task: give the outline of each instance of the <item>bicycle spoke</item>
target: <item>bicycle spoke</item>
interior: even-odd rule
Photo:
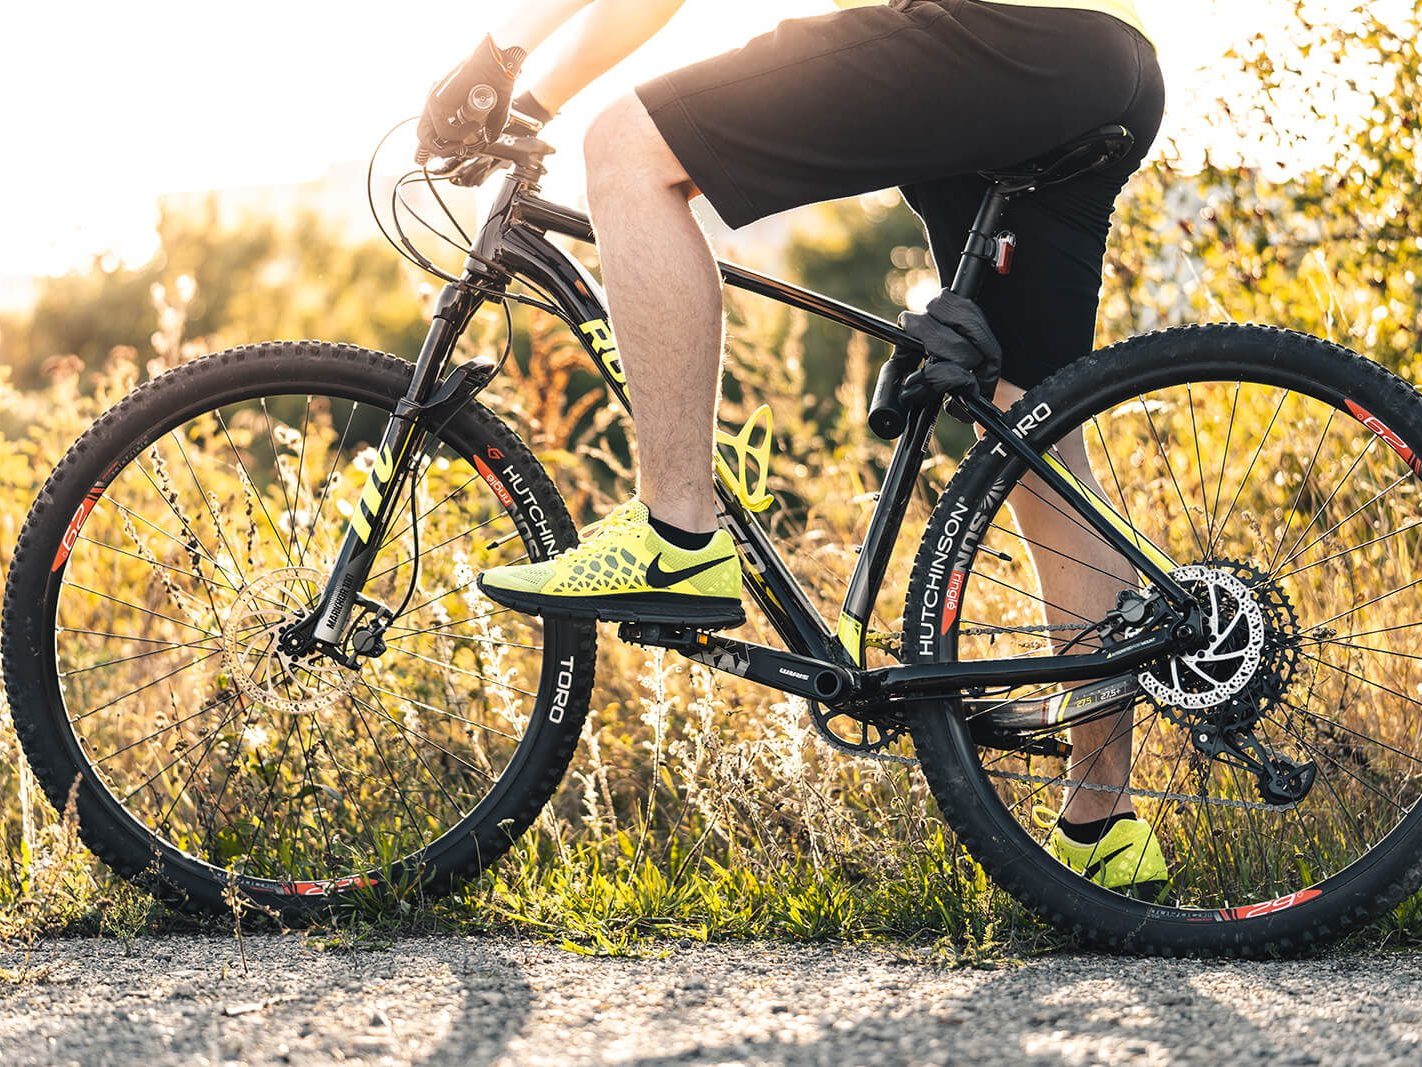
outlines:
[[[1278,567],[1284,565],[1277,562],[1282,551],[1299,505],[1322,451],[1323,445],[1336,414],[1336,409],[1330,408],[1328,419],[1316,443],[1314,451],[1300,481],[1298,490],[1286,514],[1285,522],[1281,529],[1279,540],[1269,558],[1266,568],[1267,573],[1275,575]]]
[[[230,693],[223,696],[215,698],[188,715],[124,745],[107,755],[94,760],[95,766],[100,766],[139,745],[155,739],[159,736],[211,711],[215,708],[236,699],[238,694]]]
[[[125,700],[206,661],[219,653],[213,651],[204,654],[164,674],[109,700],[102,704],[70,719],[71,724],[76,724],[89,718],[93,715],[108,709]]]
[[[1225,442],[1221,450],[1218,476],[1213,502],[1210,511],[1213,516],[1218,516],[1224,478],[1238,410],[1239,398],[1243,383],[1236,382],[1232,398]],[[1213,556],[1218,536],[1223,530],[1223,522],[1215,530],[1207,547],[1207,556]]]
[[[1281,581],[1286,578],[1295,576],[1327,563],[1344,558],[1363,549],[1385,542],[1403,533],[1422,527],[1422,518],[1401,528],[1379,536],[1362,543],[1340,551],[1314,562],[1274,576],[1276,581]]]
[[[1316,546],[1334,534],[1343,526],[1395,488],[1405,482],[1410,481],[1413,476],[1409,473],[1399,477],[1389,485],[1316,538],[1303,548],[1290,554],[1279,566],[1286,566],[1310,551]]]
[[[1237,487],[1225,514],[1218,522],[1222,530],[1233,515],[1234,511],[1264,448],[1268,441],[1289,394],[1285,391],[1280,391],[1280,395],[1263,434]]]
[[[1378,438],[1373,437],[1353,461],[1343,476],[1314,514],[1294,542],[1281,565],[1285,566],[1298,556],[1298,547],[1309,532],[1322,516],[1362,461],[1370,454]]]
[[[332,453],[330,469],[322,483],[322,489],[307,537],[299,553],[299,559],[303,565],[316,531],[319,527],[325,503],[341,457],[356,412],[360,406],[358,402],[353,403],[347,415],[345,423],[338,442]]]
[[[282,549],[287,565],[293,565],[289,544],[283,541],[278,527],[271,517],[264,498],[251,477],[245,462],[231,437],[230,431],[220,409],[215,409],[214,413],[225,438],[242,471],[243,478],[239,481],[245,493],[250,493],[257,501],[268,526]]]
[[[169,652],[190,649],[197,649],[201,651],[220,652],[222,647],[213,647],[196,642],[170,644],[166,647],[114,658],[76,668],[66,670],[60,669],[57,675],[62,679],[72,677],[99,669],[136,661]]]
[[[1144,399],[1138,396],[1142,411],[1150,427],[1152,436],[1181,506],[1184,516],[1189,524],[1192,535],[1203,558],[1205,554],[1205,547],[1178,480],[1149,408]]]

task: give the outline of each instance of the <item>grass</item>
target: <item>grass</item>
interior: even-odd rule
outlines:
[[[426,901],[415,887],[393,899],[354,899],[308,936],[312,945],[336,953],[375,949],[406,933],[509,932],[551,940],[577,952],[612,955],[653,951],[670,944],[742,939],[888,942],[921,946],[953,964],[978,965],[1063,944],[996,888],[946,831],[916,770],[849,759],[823,746],[809,725],[806,706],[707,669],[604,639],[591,712],[578,753],[558,796],[503,862],[448,900]],[[186,455],[166,441],[144,457],[177,518],[147,514],[178,550],[123,513],[96,511],[85,536],[132,547],[108,580],[148,590],[150,607],[171,614],[195,610],[181,572],[204,567],[212,582],[241,588],[240,570],[274,565],[261,554],[275,529],[295,530],[324,488],[310,470],[331,470],[325,483],[351,493],[374,458],[369,449],[338,447],[339,411],[313,430],[314,452],[299,452],[282,436],[302,424],[279,412],[273,434],[248,410],[229,427],[245,458],[266,460],[276,474],[262,489],[234,471],[214,431],[189,437]],[[725,413],[731,422],[765,400],[777,411],[777,454],[770,486],[780,504],[767,518],[812,598],[831,617],[872,506],[883,450],[865,437],[863,407],[872,354],[862,344],[849,347],[837,421],[826,422],[804,398],[803,320],[760,321],[749,311],[739,324],[751,336],[779,338],[773,360],[744,340],[731,347],[732,370],[759,382],[755,397],[732,395]],[[122,938],[193,928],[240,933],[267,922],[234,900],[231,918],[203,924],[169,913],[139,888],[115,881],[82,849],[71,812],[51,811],[24,765],[6,709],[0,712],[0,939],[23,946],[41,937],[83,933]],[[156,724],[174,729],[177,743],[136,748],[111,774],[157,775],[154,801],[171,812],[207,751],[256,782],[291,786],[268,864],[300,863],[324,824],[381,802],[357,782],[358,804],[321,806],[336,780],[311,781],[282,766],[279,729],[248,722],[215,730],[181,729],[183,711],[231,683],[216,666],[201,686],[168,685],[130,703],[95,735],[108,744]],[[29,425],[0,446],[0,564],[8,565],[16,529],[41,477],[83,427],[140,377],[135,359],[120,353],[103,373],[83,382],[63,363],[42,393],[5,392],[0,422]],[[625,490],[630,463],[614,412],[564,390],[513,389],[498,395],[580,515],[597,514]],[[487,707],[504,730],[520,725],[514,686],[529,662],[517,649],[533,623],[484,621],[461,656],[460,698]],[[242,837],[203,836],[202,800],[222,799],[241,827],[261,827],[269,814],[259,799],[201,781],[174,819],[189,819],[190,847],[242,860]],[[481,607],[464,589],[472,570],[499,557],[463,549],[425,569],[422,591],[449,589],[426,609],[439,626]],[[425,710],[449,697],[449,679],[411,659],[402,663],[402,702],[385,715],[393,725],[434,732]],[[1184,551],[1191,512],[1151,509],[1166,483],[1160,470],[1131,482],[1143,495],[1132,508],[1157,545]],[[564,338],[537,332],[523,379],[569,383],[576,356]],[[1005,523],[992,533],[996,577],[1021,591],[1035,588],[1018,535]],[[1369,945],[1422,943],[1422,905],[1415,898],[1359,936]],[[1031,624],[1041,611],[1030,594],[996,595],[968,604],[981,617]],[[932,455],[905,529],[922,529],[933,494],[955,469],[951,454]],[[909,560],[906,551],[893,560],[874,628],[897,630]],[[465,473],[454,461],[434,465],[420,490],[422,506],[463,484]],[[1272,540],[1279,500],[1246,501],[1245,537]],[[1399,713],[1348,691],[1331,691],[1400,737],[1409,728]],[[96,599],[77,600],[65,625],[112,630],[114,613]],[[501,757],[498,742],[463,733],[438,736],[492,766]],[[1386,479],[1367,461],[1356,497],[1320,502],[1340,518]],[[435,793],[427,752],[404,755],[400,770]],[[201,530],[225,547],[199,560],[175,534]],[[1216,473],[1182,453],[1170,458],[1187,479],[1213,485]],[[1410,552],[1370,560],[1373,573],[1408,573]],[[186,492],[182,478],[189,462],[209,481],[211,497]],[[380,846],[398,855],[398,834],[422,830],[413,814]],[[297,726],[296,746],[319,753],[315,726]],[[1367,439],[1350,435],[1329,446],[1345,459]],[[350,750],[369,767],[382,756],[361,742]],[[75,699],[100,699],[86,679],[74,682]],[[148,666],[133,665],[124,686],[153,677]],[[1300,835],[1295,874],[1314,860]],[[1051,650],[1008,638],[1018,655]],[[772,641],[766,626],[752,622],[748,639]],[[1167,431],[1186,416],[1156,412]],[[393,562],[413,546],[396,537]],[[439,543],[442,531],[432,525],[424,543]]]

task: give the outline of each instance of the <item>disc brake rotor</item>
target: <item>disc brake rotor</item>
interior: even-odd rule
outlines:
[[[334,703],[350,692],[358,675],[319,654],[296,658],[281,650],[279,641],[282,631],[294,623],[309,607],[311,598],[306,590],[319,589],[326,577],[314,568],[292,566],[269,571],[244,585],[222,626],[223,661],[239,690],[252,701],[279,712],[291,714],[312,714]]]
[[[1264,614],[1242,581],[1223,567],[1196,565],[1177,569],[1171,576],[1196,597],[1200,605],[1208,644],[1197,652],[1175,656],[1142,672],[1137,678],[1144,689],[1159,705],[1190,710],[1200,710],[1221,706],[1242,691],[1254,677],[1260,665],[1265,635]]]
[[[1297,663],[1297,623],[1289,598],[1262,572],[1242,562],[1211,560],[1177,569],[1172,576],[1198,599],[1208,644],[1197,652],[1170,657],[1144,670],[1137,676],[1142,689],[1167,719],[1183,726],[1206,719],[1239,728],[1251,726],[1286,693]]]

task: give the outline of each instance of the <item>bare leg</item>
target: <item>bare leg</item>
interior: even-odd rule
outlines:
[[[723,310],[720,280],[713,255],[688,205],[695,188],[637,99],[629,96],[609,107],[590,127],[586,145],[589,196],[617,340],[629,383],[639,447],[640,495],[660,519],[695,532],[715,529],[711,459],[722,350]],[[1029,476],[1008,501],[1025,537],[1056,550],[1032,549],[1047,606],[1047,622],[1055,624],[1101,618],[1115,603],[1117,591],[1135,583],[1128,566],[1098,538],[1062,518],[1045,487]],[[1128,781],[1132,750],[1129,713],[1070,731],[1077,757],[1070,771],[1072,779],[1116,787]],[[1065,811],[1075,822],[1089,821],[1132,808],[1129,798],[1099,792],[1069,789]],[[1085,484],[1099,491],[1079,433],[1059,446],[1065,463]],[[1021,392],[1004,383],[998,400],[1011,404]]]
[[[695,188],[636,97],[626,97],[607,108],[590,127],[586,142],[589,196],[617,343],[628,380],[638,442],[640,496],[659,519],[693,532],[709,532],[716,527],[711,462],[722,353],[723,307],[720,275],[710,248],[688,205]]]
[[[1094,533],[1086,531],[1061,513],[1067,506],[1034,475],[1027,475],[1008,501],[1023,536],[1054,551],[1030,545],[1041,586],[1047,623],[1055,625],[1097,621],[1114,607],[1120,589],[1136,586],[1133,568]],[[1073,780],[1117,788],[1128,783],[1132,758],[1132,708],[1123,713],[1069,730],[1074,753],[1068,775]],[[1068,787],[1063,813],[1074,822],[1090,822],[1133,809],[1131,797]],[[1105,497],[1089,465],[1083,437],[1078,430],[1057,446],[1063,462],[1087,487]],[[1007,407],[1022,395],[1021,390],[1004,383],[999,387],[996,403]]]

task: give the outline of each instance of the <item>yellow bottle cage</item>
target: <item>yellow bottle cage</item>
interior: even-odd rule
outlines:
[[[762,512],[771,506],[773,498],[766,488],[773,435],[773,416],[769,405],[761,405],[736,435],[717,429],[716,443],[734,452],[736,465],[734,470],[721,454],[714,455],[714,464],[717,474],[735,493],[742,506],[752,512]]]

